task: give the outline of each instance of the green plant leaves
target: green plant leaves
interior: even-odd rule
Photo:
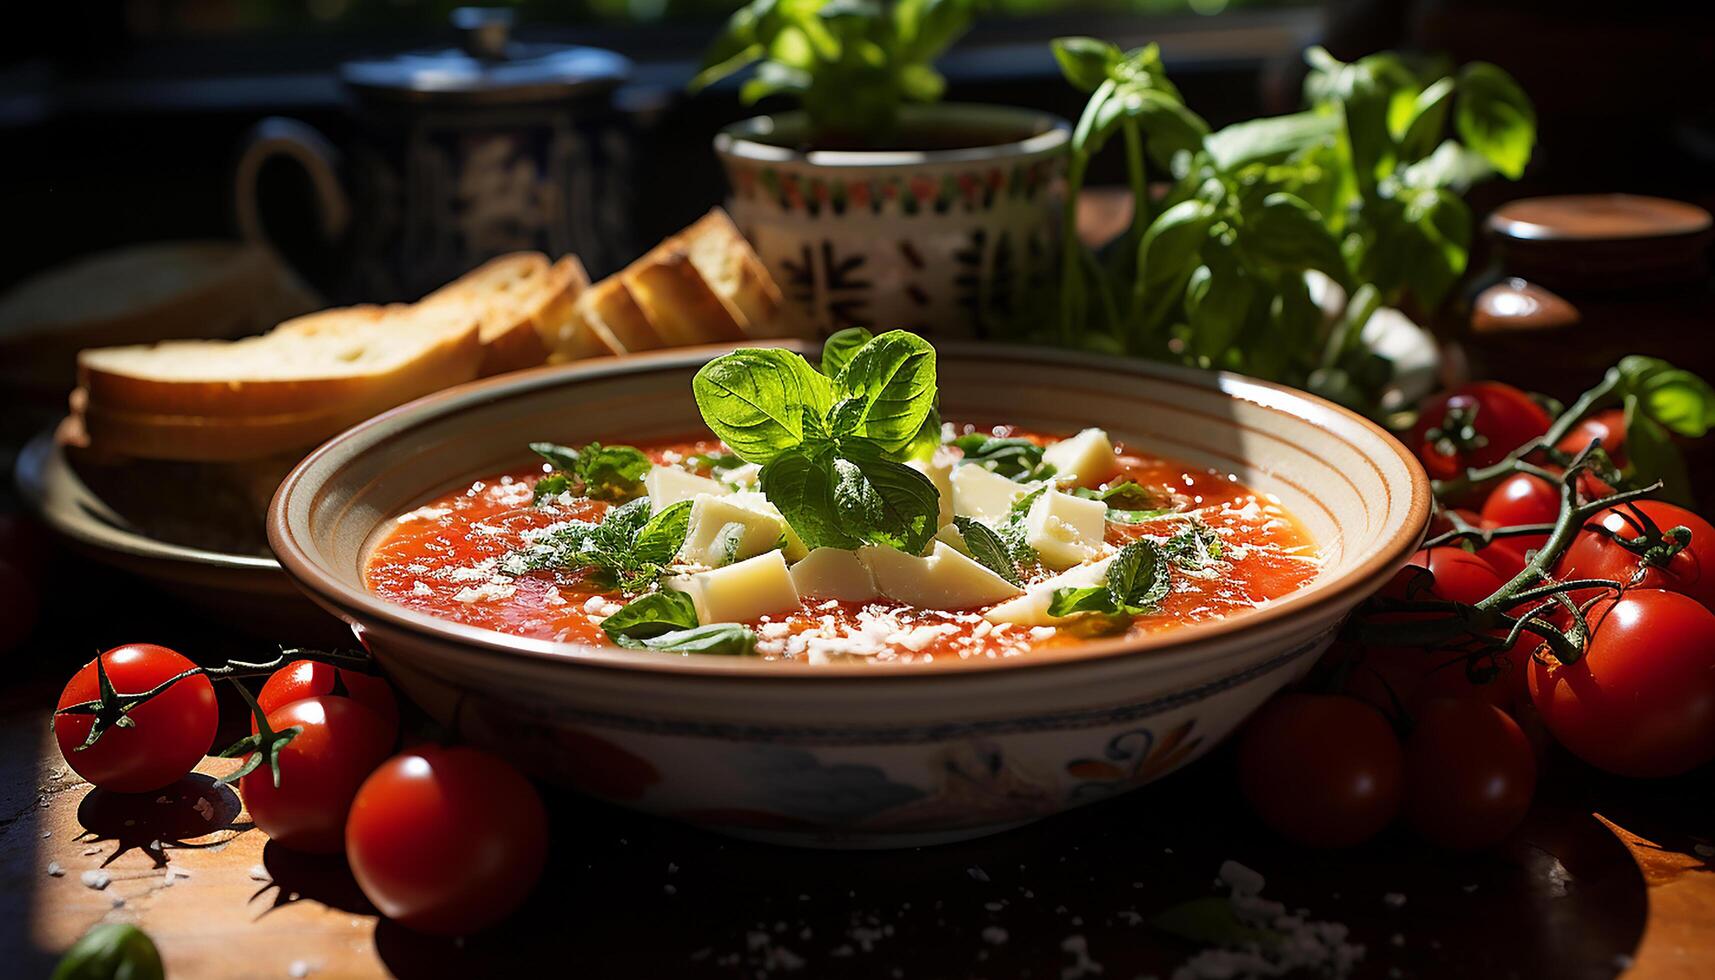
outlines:
[[[891,331],[869,341],[850,355],[833,384],[840,398],[856,400],[855,423],[848,421],[829,426],[836,435],[857,435],[873,441],[891,454],[903,450],[917,436],[936,401],[936,369],[934,348],[920,337],[903,331]]]
[[[1305,111],[1281,116],[1261,118],[1232,124],[1210,135],[1205,141],[1205,147],[1216,167],[1224,171],[1235,171],[1254,163],[1278,163],[1286,158],[1333,139],[1338,129],[1338,120],[1331,114],[1312,111]]]
[[[632,600],[602,622],[600,627],[616,642],[625,639],[642,640],[676,631],[692,629],[699,625],[693,602],[686,593],[664,590],[643,595]]]
[[[833,405],[833,388],[828,379],[811,368],[799,355],[782,349],[745,349],[731,352],[707,363],[693,378],[693,394],[705,422],[728,447],[745,461],[764,464],[804,441],[805,410],[824,416]]]
[[[1128,544],[1110,561],[1102,585],[1057,589],[1050,601],[1049,615],[1061,617],[1084,613],[1128,617],[1153,611],[1169,592],[1172,584],[1170,564],[1161,544],[1148,539],[1139,539]]]
[[[164,965],[155,944],[141,929],[127,923],[100,923],[90,928],[66,952],[53,971],[50,980],[164,980]]]
[[[1346,279],[1346,268],[1337,243],[1320,214],[1306,202],[1291,193],[1273,193],[1263,198],[1260,207],[1247,214],[1241,240],[1246,248],[1257,257],[1289,269],[1316,269],[1339,281]]]
[[[958,515],[953,521],[965,545],[966,552],[976,561],[1014,585],[1022,585],[1022,580],[1017,563],[1010,548],[992,528],[974,519]]]
[[[1495,65],[1483,62],[1474,62],[1465,66],[1458,74],[1458,92],[1454,115],[1456,129],[1465,144],[1481,155],[1501,173],[1512,179],[1520,178],[1529,161],[1536,135],[1536,116],[1530,101],[1509,74]]]
[[[1424,88],[1408,101],[1395,100],[1395,106],[1404,105],[1407,110],[1403,118],[1396,120],[1390,116],[1390,128],[1398,142],[1400,159],[1409,162],[1425,158],[1438,145],[1454,100],[1455,82],[1451,77],[1444,77]]]
[[[820,365],[821,373],[830,378],[836,378],[857,351],[873,340],[873,334],[865,328],[855,327],[838,331],[828,337],[824,344]]]
[[[667,632],[644,638],[625,636],[614,637],[616,643],[622,647],[669,652],[743,656],[754,655],[757,639],[755,632],[747,627],[734,623],[720,623]]]
[[[1632,354],[1622,359],[1618,366],[1626,394],[1634,396],[1644,414],[1675,434],[1689,438],[1701,438],[1715,425],[1715,389],[1696,374],[1674,367],[1664,360]]]
[[[1109,78],[1122,59],[1123,54],[1116,45],[1089,37],[1062,37],[1052,40],[1051,46],[1055,59],[1068,82],[1082,91],[1092,92]]]
[[[575,520],[556,527],[550,536],[504,556],[499,563],[500,571],[513,576],[546,569],[591,569],[601,582],[628,592],[641,592],[657,581],[684,543],[691,501],[681,501],[652,516],[648,497],[641,497],[608,510],[599,525]]]
[[[832,463],[832,452],[831,447],[815,454],[800,451],[782,455],[763,466],[759,476],[761,491],[779,509],[789,525],[795,530],[808,548],[829,547],[848,549],[857,547],[864,542],[855,529],[842,526],[834,502],[834,486],[836,479]]]
[[[631,545],[631,550],[635,560],[640,563],[664,565],[669,564],[683,546],[687,536],[689,516],[694,502],[690,500],[682,500],[670,505],[652,516],[637,531]]]
[[[952,443],[964,453],[959,465],[980,465],[1000,475],[1019,482],[1025,482],[1042,479],[1053,474],[1053,468],[1042,462],[1044,450],[1042,446],[1028,439],[1008,437],[995,437],[979,433],[971,433],[955,438]]]
[[[836,518],[845,526],[863,528],[862,537],[869,543],[887,545],[913,555],[921,553],[938,528],[939,494],[932,481],[920,471],[888,458],[879,446],[863,443],[842,445],[843,455],[834,458],[835,480],[833,487],[833,499]]]

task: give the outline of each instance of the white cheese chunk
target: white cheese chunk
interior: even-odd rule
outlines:
[[[669,505],[704,494],[717,496],[728,493],[729,489],[719,482],[700,476],[678,467],[654,465],[644,477],[645,491],[650,500],[651,513],[658,513]]]
[[[1027,513],[1025,525],[1027,543],[1036,550],[1044,565],[1056,570],[1063,570],[1093,558],[1101,550],[1105,529],[1106,503],[1090,500],[1049,489],[1036,499]]]
[[[771,516],[781,523],[785,540],[783,551],[788,562],[799,560],[806,556],[808,552],[800,537],[787,521],[776,506],[759,491],[739,491],[730,495],[729,499],[743,506]]]
[[[938,526],[945,526],[951,523],[954,515],[953,502],[953,486],[951,481],[952,461],[937,453],[935,457],[928,461],[908,461],[906,465],[926,475],[934,485],[939,497]]]
[[[783,555],[777,549],[728,566],[667,579],[666,588],[685,593],[691,597],[700,625],[731,622],[753,622],[763,616],[791,611],[800,607],[800,599]]]
[[[1022,590],[986,567],[938,540],[929,556],[919,557],[881,546],[868,546],[858,549],[858,555],[873,575],[877,587],[884,596],[916,607],[947,610],[968,608],[996,602],[1021,594]]]
[[[791,566],[791,577],[800,596],[813,596],[853,602],[866,602],[880,595],[871,572],[854,551],[825,547],[812,550],[806,557]]]
[[[1092,563],[1077,566],[1048,579],[1030,586],[1023,595],[998,605],[984,613],[984,618],[991,623],[1030,626],[1048,626],[1063,622],[1066,617],[1052,617],[1048,611],[1054,592],[1062,588],[1077,588],[1097,585],[1104,582],[1107,569],[1112,560],[1111,556]]]
[[[949,523],[940,527],[935,536],[935,540],[944,543],[963,554],[969,555],[969,547],[962,532],[953,524]]]
[[[738,486],[742,489],[754,489],[758,483],[761,465],[753,463],[748,463],[719,473],[722,480],[726,483]]]
[[[780,548],[787,526],[776,510],[758,495],[744,494],[697,494],[692,500],[685,542],[679,553],[680,560],[687,563],[717,568]]]
[[[1115,451],[1107,432],[1098,428],[1086,428],[1076,435],[1048,446],[1043,452],[1043,461],[1054,466],[1057,480],[1093,488],[1115,473],[1118,467]]]
[[[977,464],[961,464],[954,469],[950,478],[953,494],[953,506],[955,514],[982,519],[995,519],[1004,517],[1014,502],[1030,490],[1032,486],[1018,483],[997,474]]]

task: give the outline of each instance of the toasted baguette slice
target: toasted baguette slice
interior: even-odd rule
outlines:
[[[478,323],[468,311],[449,307],[367,306],[325,311],[287,321],[267,335],[236,341],[188,341],[88,350],[79,354],[79,377],[92,407],[107,413],[225,418],[325,414],[335,405],[345,417],[353,411],[376,411],[442,387],[474,378],[483,357]]]
[[[521,252],[497,257],[423,298],[422,306],[442,305],[467,311],[479,320],[484,356],[480,374],[486,376],[534,366],[545,362],[549,353],[548,339],[566,317],[571,305],[588,283],[580,264],[550,263],[546,256],[536,252]]]
[[[754,338],[782,337],[786,318],[779,315],[783,299],[781,291],[754,250],[724,210],[716,208],[668,241],[683,251],[710,286],[744,314],[747,335]]]
[[[744,313],[710,286],[684,251],[674,248],[658,248],[621,274],[626,285],[634,294],[648,321],[669,346],[684,346],[745,340]]]
[[[603,284],[590,285],[580,260],[575,255],[566,255],[556,263],[556,268],[563,268],[567,277],[575,277],[581,286],[574,300],[564,307],[544,338],[549,351],[548,363],[560,363],[594,357],[610,356],[625,353],[625,348],[610,336],[604,328],[593,330],[591,324],[590,303]]]
[[[622,352],[635,352],[657,349],[667,346],[667,341],[650,322],[635,294],[619,276],[612,276],[593,286],[582,306],[591,326],[598,332],[606,332],[619,346]]]

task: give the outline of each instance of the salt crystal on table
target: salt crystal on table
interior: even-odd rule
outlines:
[[[88,870],[81,873],[80,880],[85,886],[95,890],[105,889],[111,882],[111,875],[104,870]]]
[[[1402,908],[1408,900],[1404,894],[1395,892],[1384,893],[1383,900],[1384,904],[1391,908]]]
[[[307,977],[311,971],[309,964],[302,960],[296,960],[289,964],[288,971],[289,976],[293,978],[300,978]]]
[[[1220,867],[1218,874],[1220,881],[1230,887],[1234,894],[1252,896],[1260,894],[1265,886],[1265,879],[1261,874],[1250,868],[1235,861],[1227,860]]]
[[[985,883],[991,881],[988,875],[982,868],[975,866],[967,868],[967,874],[974,880]]]
[[[88,847],[82,851],[82,856],[94,856],[101,853],[100,847]]]
[[[251,880],[267,882],[272,881],[271,875],[264,865],[258,864],[252,866],[247,873]]]
[[[65,873],[64,869],[58,862],[51,862],[47,865],[46,874],[53,877],[62,877]]]
[[[1005,929],[998,926],[989,926],[982,930],[981,936],[984,940],[994,945],[1001,945],[1006,943],[1009,937],[1008,933]]]

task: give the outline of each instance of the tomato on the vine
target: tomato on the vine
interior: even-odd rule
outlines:
[[[1590,519],[1556,566],[1559,579],[1607,579],[1629,587],[1665,590],[1684,594],[1715,610],[1715,527],[1691,511],[1662,500],[1640,500],[1605,509]],[[1651,551],[1658,542],[1645,541],[1650,529],[1665,533],[1682,526],[1692,533],[1688,544],[1665,559],[1665,551]],[[1597,594],[1595,590],[1579,590],[1573,597],[1581,602]],[[1701,561],[1704,553],[1712,555],[1712,563]]]
[[[1380,594],[1392,599],[1438,599],[1468,604],[1475,604],[1489,597],[1505,583],[1490,564],[1474,554],[1456,546],[1441,546],[1417,551],[1383,588]]]
[[[1334,695],[1286,694],[1265,705],[1247,725],[1238,744],[1239,787],[1261,820],[1279,834],[1297,843],[1315,847],[1345,847],[1365,842],[1387,826],[1399,810],[1403,763],[1399,742],[1387,721],[1374,708],[1356,699]]]
[[[1516,539],[1507,536],[1493,538],[1486,545],[1472,539],[1463,544],[1475,549],[1472,553],[1491,566],[1503,581],[1509,581],[1523,571],[1527,560],[1523,549],[1514,543]],[[1480,530],[1491,530],[1498,526],[1494,522],[1485,520],[1478,512],[1463,508],[1456,508],[1449,513],[1455,514],[1467,524]],[[1432,519],[1428,535],[1433,537],[1453,530],[1453,524],[1446,516],[1448,512],[1441,512]]]
[[[351,869],[365,895],[389,918],[421,932],[454,935],[471,934],[503,919],[523,902],[542,873],[547,853],[547,815],[537,791],[516,769],[501,759],[469,747],[430,747],[405,752],[387,761],[366,780],[352,804],[346,830],[346,848]]]
[[[1422,838],[1447,849],[1464,850],[1486,846],[1502,840],[1523,821],[1533,796],[1536,782],[1536,765],[1533,747],[1518,723],[1508,713],[1477,700],[1439,698],[1426,701],[1413,717],[1414,726],[1405,744],[1405,786],[1403,810],[1407,824]]]
[[[382,678],[310,660],[296,660],[281,668],[269,677],[257,695],[257,702],[265,715],[296,701],[327,695],[347,697],[371,709],[385,725],[390,734],[397,734],[399,715],[396,699],[389,684]],[[256,731],[256,722],[252,717],[252,731]]]
[[[1529,688],[1533,701],[1555,740],[1588,763],[1622,776],[1659,777],[1683,773],[1715,758],[1715,613],[1686,595],[1653,589],[1632,589],[1615,598],[1598,599],[1585,617],[1592,632],[1585,654],[1573,663],[1562,663],[1545,651],[1530,665]]]
[[[1554,484],[1531,474],[1517,473],[1498,484],[1484,502],[1480,517],[1494,528],[1556,523],[1560,513],[1560,490]],[[1522,552],[1542,548],[1550,536],[1544,533],[1536,535],[1508,536],[1505,540]]]
[[[1418,455],[1431,476],[1440,480],[1458,477],[1468,468],[1494,465],[1527,441],[1546,434],[1553,421],[1545,410],[1525,392],[1500,382],[1474,382],[1427,398],[1421,407],[1419,421],[1411,433],[1409,445]]]
[[[1594,413],[1580,421],[1573,429],[1556,444],[1556,448],[1570,455],[1575,455],[1585,449],[1592,441],[1600,440],[1604,450],[1616,466],[1624,466],[1626,462],[1625,443],[1625,413],[1623,409],[1608,409]]]
[[[343,847],[346,815],[362,781],[388,756],[394,734],[375,713],[350,697],[320,696],[294,701],[266,715],[269,726],[276,734],[294,726],[301,730],[278,752],[279,786],[267,760],[239,780],[240,793],[256,826],[283,847],[313,853],[338,853]]]
[[[206,756],[216,732],[219,712],[212,684],[206,675],[195,671],[197,665],[175,651],[155,644],[131,644],[107,650],[78,671],[62,691],[52,725],[57,743],[69,766],[90,783],[107,790],[128,793],[154,791],[188,774]],[[123,701],[163,686],[160,693],[121,713]],[[93,744],[84,744],[97,724],[102,730]],[[107,679],[108,697],[104,698],[102,675]]]

